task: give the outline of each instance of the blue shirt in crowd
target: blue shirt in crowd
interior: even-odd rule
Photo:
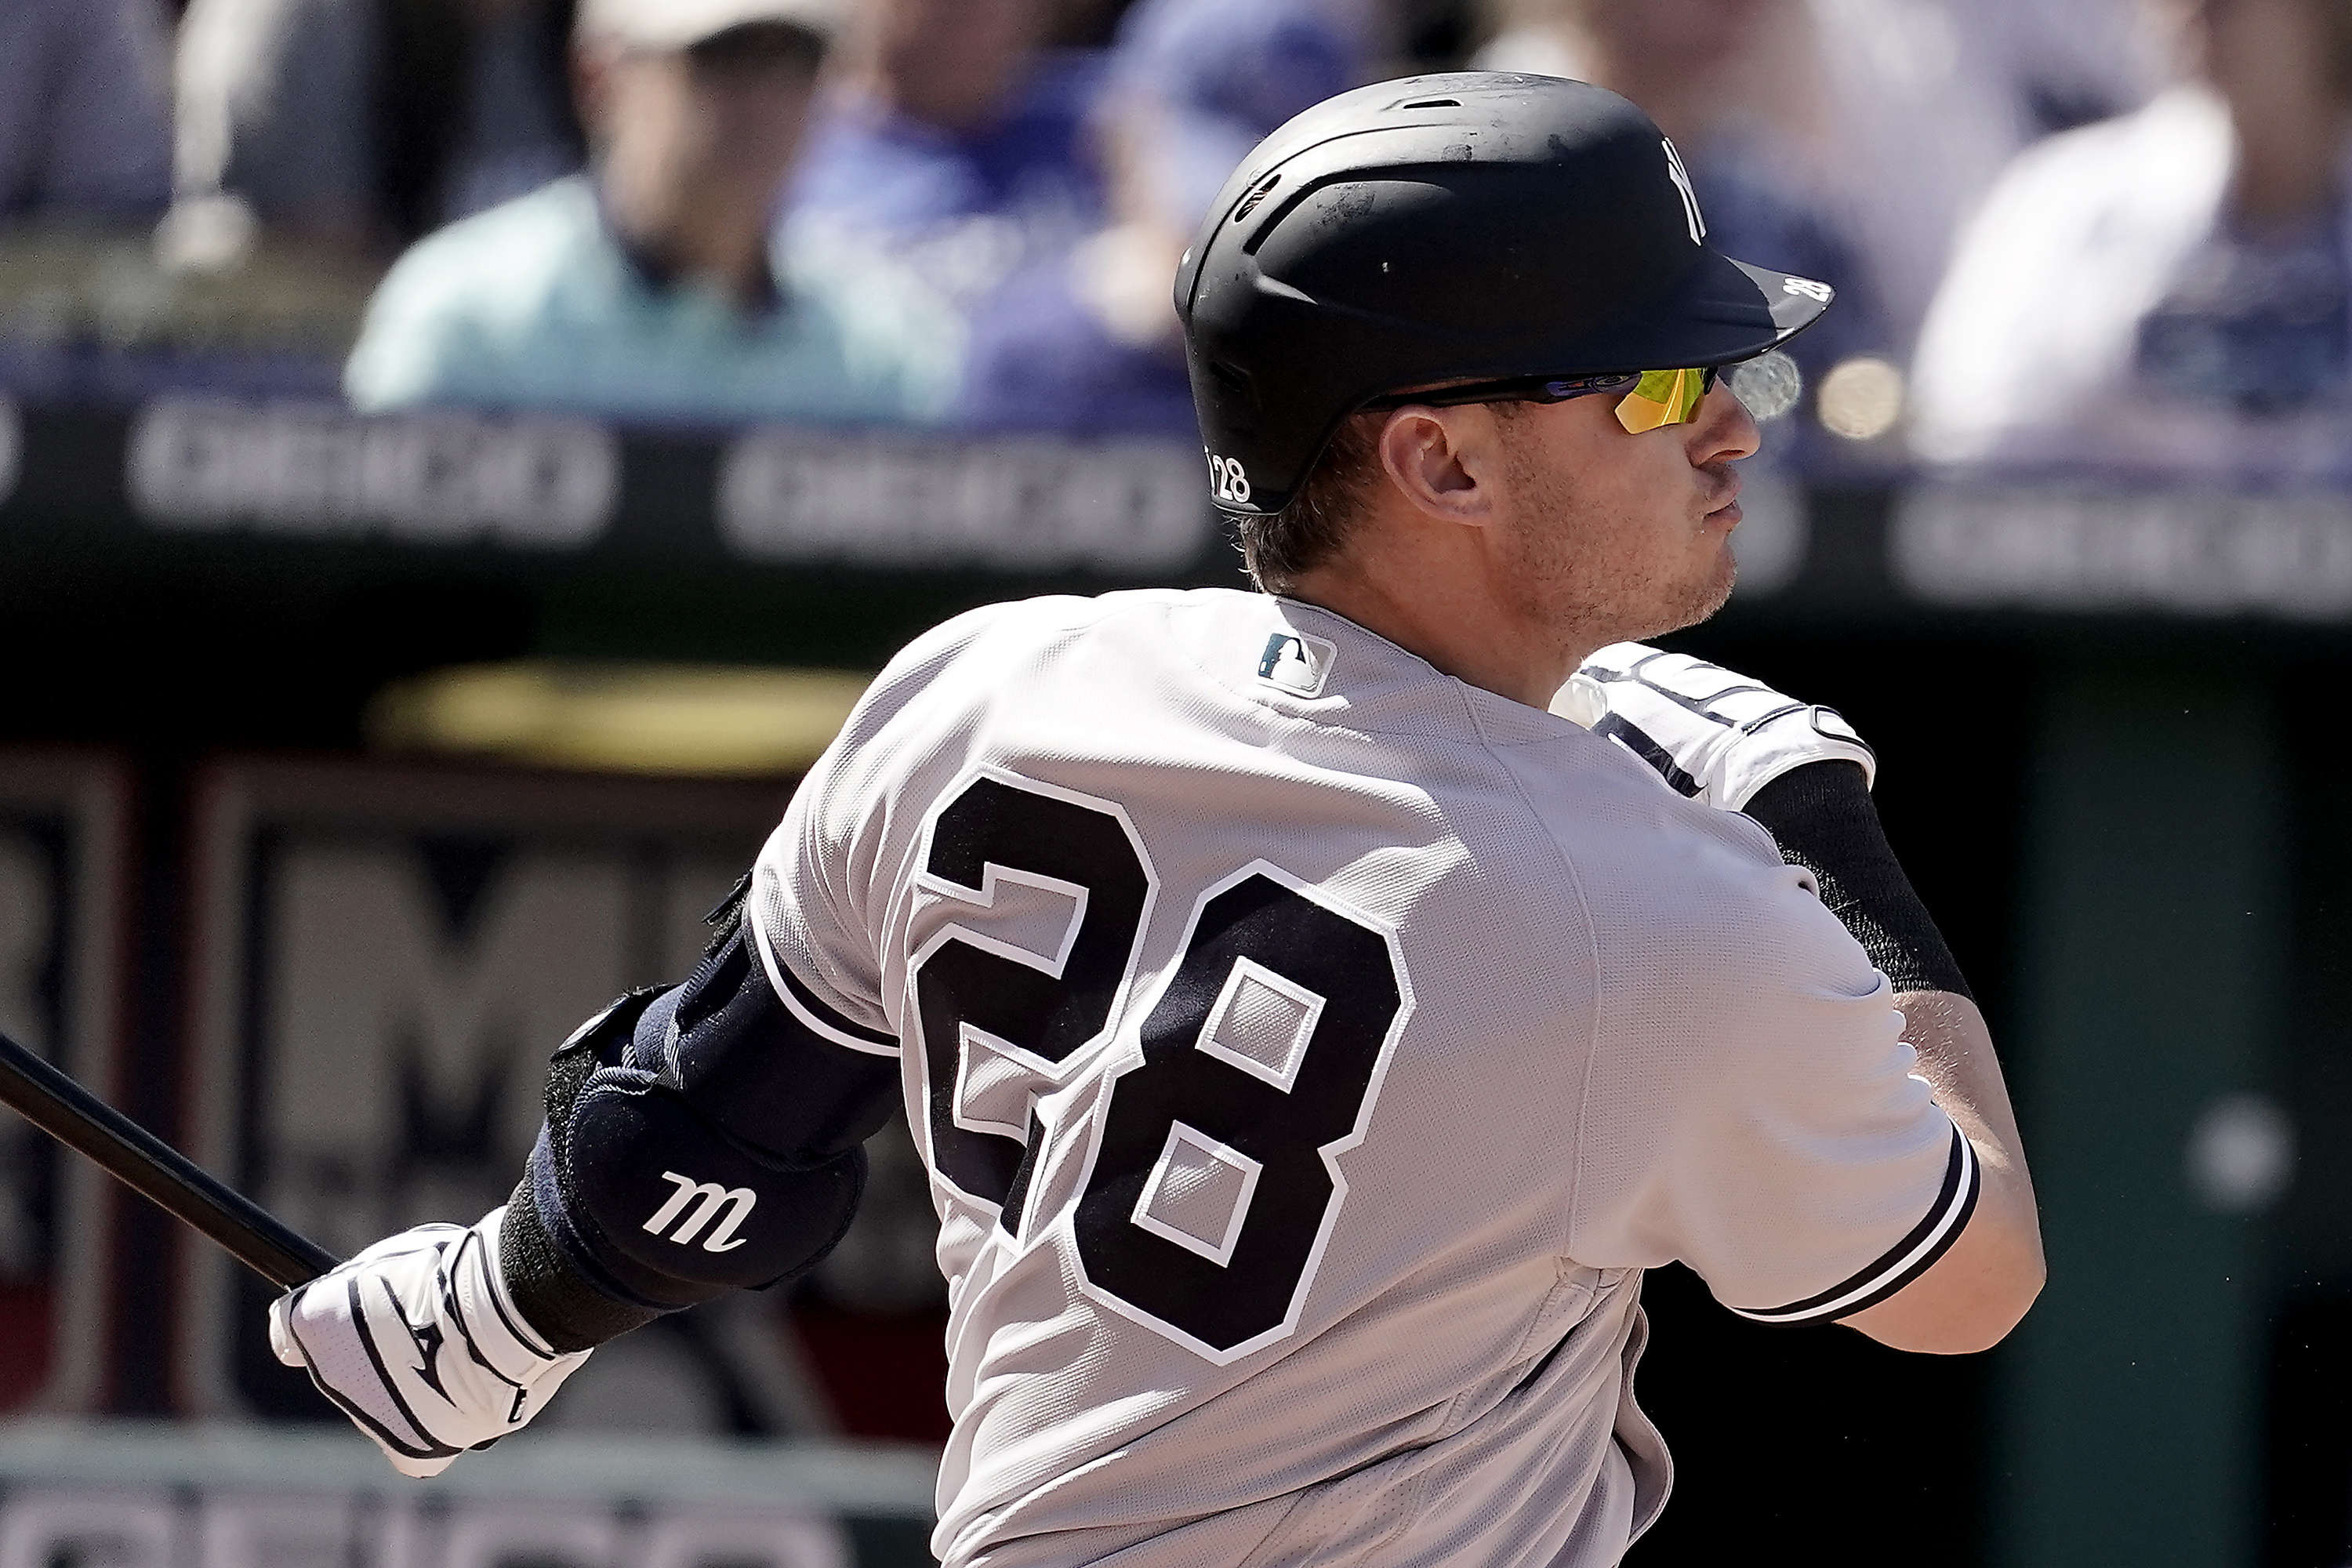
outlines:
[[[660,279],[625,248],[604,216],[591,175],[566,178],[434,233],[406,251],[377,290],[345,371],[345,391],[355,406],[369,411],[429,405],[562,410],[656,422],[735,424],[743,422],[905,423],[934,419],[953,390],[961,335],[919,299],[879,279],[777,255],[774,303],[755,312],[706,285]]]
[[[970,428],[1047,430],[1089,436],[1126,433],[1197,437],[1190,387],[1171,300],[1175,256],[1234,169],[1260,140],[1291,116],[1349,86],[1360,75],[1369,43],[1360,28],[1318,0],[1141,0],[1127,12],[1105,68],[1096,116],[1121,132],[1105,149],[1127,161],[1105,172],[1117,194],[1111,204],[1129,225],[1151,231],[1150,247],[1122,247],[1115,230],[1031,259],[970,310],[969,356],[954,419]],[[1115,309],[1101,297],[1108,291],[1125,300]],[[1157,310],[1156,328],[1139,310]]]
[[[2192,401],[2225,405],[2255,419],[2340,401],[2352,379],[2352,258],[2347,258],[2347,214],[2339,201],[2294,223],[2262,232],[2225,219],[2189,255],[2168,293],[2138,325],[2138,371],[2172,395]]]
[[[952,131],[911,119],[856,95],[836,98],[821,115],[790,190],[783,226],[793,254],[823,256],[829,265],[891,272],[961,312],[1026,265],[1064,250],[1099,222],[1103,190],[1087,121],[1102,66],[1096,55],[1067,50],[1042,58],[1018,99],[997,121],[975,131]]]
[[[1051,431],[1072,436],[1150,435],[1197,439],[1197,422],[1181,342],[1123,343],[1076,296],[1076,257],[1063,256],[1025,269],[996,290],[971,321],[964,375],[951,415],[955,425],[976,431]]]

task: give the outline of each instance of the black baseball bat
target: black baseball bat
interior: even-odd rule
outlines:
[[[229,1254],[282,1290],[310,1280],[336,1267],[341,1259],[280,1221],[89,1092],[76,1080],[5,1035],[0,1033],[0,1100],[60,1142],[90,1159],[110,1174],[225,1248]]]

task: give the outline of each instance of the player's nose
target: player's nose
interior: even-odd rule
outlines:
[[[1696,468],[1752,456],[1760,447],[1760,431],[1752,415],[1731,389],[1727,376],[1719,378],[1702,404],[1700,416],[1692,426],[1692,462]]]

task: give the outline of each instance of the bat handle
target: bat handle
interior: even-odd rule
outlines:
[[[81,1084],[21,1045],[0,1033],[0,1101],[217,1244],[281,1290],[307,1282],[336,1267],[340,1259],[222,1182],[86,1089]]]

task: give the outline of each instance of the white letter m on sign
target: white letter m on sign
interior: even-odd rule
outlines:
[[[645,1231],[660,1237],[674,1219],[685,1213],[685,1219],[667,1238],[682,1246],[690,1244],[714,1217],[723,1215],[702,1242],[703,1250],[719,1254],[745,1244],[734,1234],[757,1203],[757,1194],[750,1188],[724,1189],[715,1183],[698,1183],[692,1177],[666,1170],[661,1178],[675,1184],[672,1194],[642,1226]]]

